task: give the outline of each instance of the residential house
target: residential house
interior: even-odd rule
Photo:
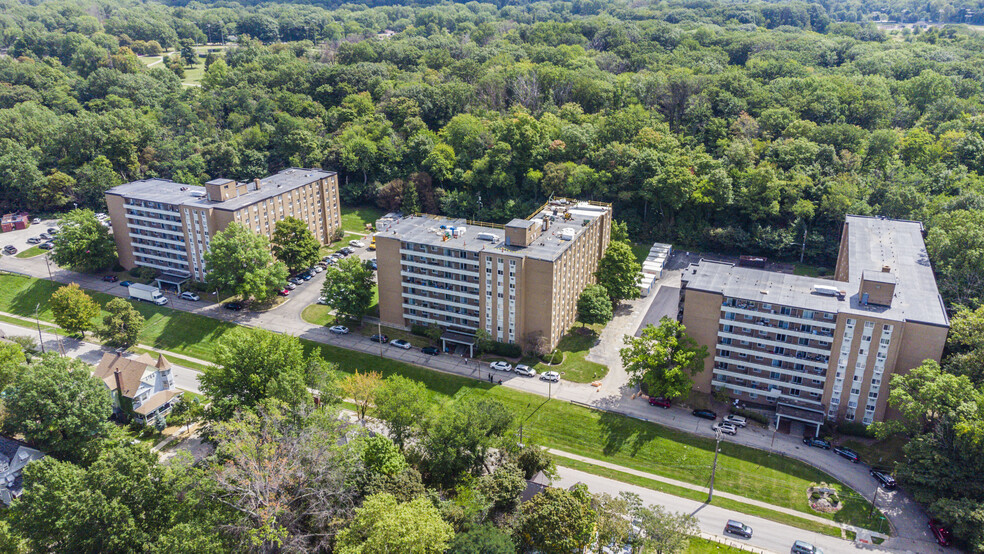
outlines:
[[[22,472],[25,466],[32,461],[45,457],[43,453],[11,438],[0,436],[0,484],[0,500],[4,505],[8,505],[21,495],[23,489],[22,480]]]
[[[94,376],[101,379],[109,389],[113,405],[114,415],[144,423],[154,422],[159,417],[166,415],[182,392],[175,389],[171,363],[161,354],[155,360],[145,353],[135,358],[125,357],[121,352],[105,354],[94,371]]]

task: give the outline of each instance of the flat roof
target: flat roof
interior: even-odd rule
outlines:
[[[158,202],[175,205],[185,205],[223,210],[236,210],[271,198],[283,193],[333,175],[336,172],[317,169],[289,168],[260,180],[260,189],[252,190],[223,202],[212,201],[207,198],[205,186],[187,185],[164,179],[149,179],[123,184],[108,190],[107,193],[140,200]],[[208,182],[212,184],[221,184],[235,182],[229,179],[218,178]],[[248,186],[253,187],[253,182],[246,182]]]
[[[457,249],[472,252],[495,251],[515,256],[550,261],[557,259],[586,229],[585,220],[591,222],[609,211],[611,207],[582,202],[563,205],[546,205],[525,221],[538,225],[544,215],[555,217],[547,229],[528,246],[505,245],[505,229],[500,226],[489,226],[467,220],[428,215],[402,217],[397,214],[389,214],[376,222],[377,236],[384,237],[390,235],[398,236],[402,241]],[[452,237],[444,240],[445,231],[450,227],[466,230],[456,238]],[[568,228],[573,230],[573,240],[561,240],[561,231]],[[483,240],[476,237],[481,233],[491,234],[496,237],[497,241]],[[571,220],[564,220],[561,215],[565,208],[571,215]],[[554,208],[558,208],[558,217],[553,214]],[[514,219],[509,226],[518,225]]]
[[[841,238],[848,241],[848,282],[793,275],[737,266],[732,264],[702,260],[684,270],[683,278],[689,289],[720,293],[726,296],[815,310],[873,316],[891,320],[916,322],[949,327],[949,320],[939,293],[922,236],[922,225],[918,222],[859,216],[847,216],[847,236]],[[859,292],[862,277],[896,284],[891,306],[862,305]],[[844,300],[815,292],[814,286],[835,287],[846,293]],[[891,273],[882,272],[886,265]]]

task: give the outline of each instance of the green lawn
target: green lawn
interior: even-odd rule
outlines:
[[[652,244],[646,244],[632,243],[631,246],[632,251],[636,258],[636,259],[640,264],[646,260],[652,247]]]
[[[904,458],[903,448],[909,440],[901,434],[897,434],[875,442],[852,438],[844,440],[843,445],[854,450],[859,453],[863,462],[875,467],[894,468],[895,464]]]
[[[375,224],[376,220],[385,215],[382,210],[372,206],[362,206],[358,207],[342,207],[341,211],[342,227],[344,231],[362,234],[366,234],[365,227],[365,223]]]
[[[446,399],[460,393],[482,395],[499,400],[524,421],[525,434],[543,445],[588,457],[701,485],[708,484],[715,441],[639,420],[587,408],[459,376],[437,372],[385,358],[301,339],[308,353],[317,351],[345,372],[376,370],[386,375],[397,374],[423,382],[437,399]],[[742,446],[724,442],[721,449],[716,486],[719,490],[806,512],[805,491],[811,482],[825,481],[841,491],[847,507],[833,519],[865,526],[870,505],[865,499],[855,496],[830,476],[802,462]],[[136,308],[148,319],[139,339],[142,344],[213,362],[213,344],[237,325],[145,303],[136,303]],[[7,274],[0,276],[0,310],[32,318],[36,303],[41,303],[40,317],[48,322],[53,319],[48,303],[51,293],[61,285],[47,281]],[[89,292],[97,301],[104,304],[114,297],[101,293]]]
[[[312,304],[303,309],[301,316],[303,320],[313,324],[325,326],[334,324],[335,316],[330,313],[332,309],[325,305],[319,304]]]
[[[794,264],[793,274],[796,275],[812,277],[819,277],[824,275],[828,272],[826,268],[803,264]]]
[[[699,537],[692,537],[689,541],[689,545],[683,554],[739,554],[747,551],[743,550],[724,544]]]
[[[44,254],[46,251],[41,249],[37,246],[33,246],[29,248],[16,254],[15,257],[20,258],[28,258]]]
[[[560,372],[565,380],[581,383],[588,383],[604,377],[610,369],[602,364],[585,360],[590,348],[598,342],[598,332],[588,327],[583,328],[575,327],[559,341],[553,356],[563,356],[563,361],[554,365],[547,365],[538,358],[526,360],[526,364],[535,362],[534,368],[540,373],[547,371],[555,371]]]

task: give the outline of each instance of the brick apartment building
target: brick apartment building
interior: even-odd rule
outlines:
[[[257,233],[271,238],[277,221],[291,216],[305,221],[316,238],[323,243],[329,242],[334,231],[341,226],[341,219],[337,177],[335,172],[312,169],[290,168],[265,178],[242,182],[226,179],[215,179],[202,186],[186,185],[163,179],[150,179],[132,182],[115,187],[106,192],[106,200],[121,265],[129,269],[137,266],[148,267],[176,275],[204,280],[206,270],[203,255],[208,250],[211,237],[234,221]]]
[[[557,199],[546,204],[526,219],[515,219],[504,225],[499,225],[426,215],[403,217],[391,215],[378,220],[376,236],[380,315],[383,323],[402,327],[436,324],[445,329],[444,342],[446,346],[473,346],[476,329],[483,329],[499,342],[522,344],[530,337],[539,337],[551,349],[575,322],[577,298],[584,287],[593,282],[597,265],[609,242],[612,211],[608,204]]]
[[[928,359],[940,360],[949,328],[949,321],[929,262],[921,223],[873,217],[848,216],[845,221],[833,280],[791,275],[703,260],[684,270],[682,291],[683,321],[689,334],[710,350],[703,372],[696,376],[694,388],[705,393],[721,387],[731,396],[752,404],[774,406],[779,420],[805,422],[812,433],[826,419],[867,424],[893,417],[887,405],[890,376],[906,372]]]

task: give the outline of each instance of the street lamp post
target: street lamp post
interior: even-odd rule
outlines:
[[[49,260],[50,253],[45,253],[44,257],[46,264],[47,269],[49,276],[49,280],[53,280],[53,278],[50,267],[50,258]]]
[[[523,430],[525,423],[532,415],[532,413],[528,414],[521,423],[520,428],[520,439],[519,441],[522,446],[523,444]],[[526,407],[527,409],[530,407],[531,403],[528,403]]]
[[[872,509],[869,518],[873,518],[876,510],[876,504],[878,497],[878,493],[880,489],[880,484],[877,484],[873,495],[872,504]]]
[[[36,322],[39,335],[39,344],[41,348],[43,355],[45,352],[42,334],[38,316],[39,303],[36,304],[35,312]]]
[[[711,503],[713,496],[714,482],[719,451],[720,443],[722,438],[722,434],[720,430],[717,430],[715,434],[716,442],[714,461],[713,463],[709,489],[709,494],[708,498],[707,503]]]

